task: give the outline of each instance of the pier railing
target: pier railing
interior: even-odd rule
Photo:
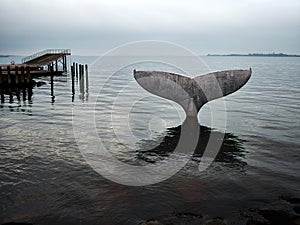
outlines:
[[[62,54],[69,55],[71,54],[71,50],[69,49],[48,49],[41,51],[31,55],[23,58],[22,61],[22,63],[25,63],[42,56],[48,54]]]

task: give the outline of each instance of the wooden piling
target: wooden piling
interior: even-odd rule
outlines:
[[[31,79],[30,68],[28,65],[26,68],[26,80],[27,84],[31,83]]]
[[[18,103],[21,101],[20,94],[20,90],[18,87],[16,90],[16,95]]]
[[[20,103],[21,102],[21,98],[20,94],[21,88],[19,87],[15,87],[14,90],[13,90],[17,99],[17,102]]]
[[[81,79],[81,74],[82,76],[81,69],[81,64],[79,64],[78,67],[78,77],[80,81]]]
[[[80,71],[79,75],[79,79],[80,89],[81,94],[84,94],[84,66],[80,64],[79,67],[79,71]]]
[[[27,89],[23,88],[22,92],[22,96],[24,103],[26,100],[26,90]]]
[[[15,84],[18,85],[19,83],[19,77],[18,70],[19,70],[18,66],[15,66]]]
[[[10,74],[11,70],[10,72],[10,66],[7,66],[7,82],[10,86],[11,82],[11,72]]]
[[[75,92],[75,64],[74,62],[72,67],[71,65],[71,71],[72,85],[72,102],[74,102]]]
[[[4,91],[1,89],[0,88],[1,96],[1,103],[4,103],[5,101]]]
[[[67,56],[64,56],[65,60],[65,72],[67,72],[68,61],[67,60]]]
[[[58,71],[58,61],[56,59],[55,64],[55,71]]]
[[[11,87],[8,88],[9,99],[9,103],[13,103],[13,96]]]
[[[81,69],[81,64],[79,64],[78,67],[78,75],[80,81],[81,79],[82,74]]]
[[[50,73],[51,71],[50,76],[51,90],[51,96],[53,91],[52,89],[53,87],[53,81],[54,81],[53,77],[54,79],[53,72],[53,67],[50,67]]]
[[[85,73],[86,85],[86,91],[88,94],[88,88],[89,84],[87,83],[89,83],[88,78],[88,66],[86,63],[85,68],[86,75]]]
[[[53,69],[54,71],[53,67],[53,65],[50,69],[50,78],[51,92],[51,100],[53,104],[55,100],[53,99],[55,98],[54,93],[54,78],[53,80],[54,76]]]
[[[0,86],[2,83],[2,67],[0,65]]]
[[[32,100],[32,93],[33,95],[32,91],[32,87],[30,84],[27,88],[28,96],[28,101],[31,102]]]
[[[73,67],[73,73],[75,77],[75,62],[73,62],[71,68]],[[71,74],[72,74],[72,73],[71,72]]]
[[[78,63],[76,63],[76,77],[78,77]]]
[[[72,86],[72,93],[74,96],[75,92],[75,81],[74,83],[75,75],[75,70],[74,63],[72,67],[71,65],[71,72]]]
[[[20,69],[21,73],[21,82],[20,80],[21,84],[23,84],[25,83],[25,76],[24,72],[25,72],[24,66],[23,65]]]
[[[67,70],[67,65],[66,61],[67,63],[66,56],[64,56],[62,57],[63,65],[63,71],[66,72]]]

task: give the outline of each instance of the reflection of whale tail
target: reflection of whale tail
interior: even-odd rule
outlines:
[[[252,72],[251,68],[248,70],[230,70],[210,73],[191,78],[177,74],[157,71],[138,71],[134,70],[134,76],[137,82],[145,89],[151,93],[176,102],[182,106],[188,116],[196,116],[202,106],[209,101],[228,95],[236,91],[246,84],[250,77]]]

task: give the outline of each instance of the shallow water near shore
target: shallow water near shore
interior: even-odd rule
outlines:
[[[50,81],[48,77],[37,79],[47,84],[28,90],[5,90],[0,105],[0,150],[1,154],[0,169],[0,223],[15,222],[25,222],[35,224],[139,224],[151,219],[159,221],[163,224],[203,224],[210,220],[218,218],[228,224],[245,224],[251,220],[274,224],[288,224],[300,217],[299,211],[300,197],[300,132],[300,58],[258,57],[216,57],[201,57],[211,71],[231,69],[247,69],[252,67],[253,73],[248,83],[237,92],[224,98],[226,107],[227,123],[221,148],[214,162],[206,170],[199,172],[198,167],[210,133],[222,133],[217,123],[211,128],[211,114],[209,105],[203,107],[199,114],[200,140],[194,155],[179,155],[178,160],[188,157],[189,161],[184,168],[167,180],[151,185],[139,187],[126,186],[107,180],[91,168],[79,151],[74,134],[72,123],[76,117],[71,111],[78,105],[89,102],[98,95],[95,109],[95,123],[98,134],[104,144],[114,156],[123,162],[142,165],[155,164],[162,160],[167,159],[177,145],[184,116],[182,109],[173,103],[147,93],[133,80],[132,71],[134,65],[119,69],[118,64],[124,59],[114,57],[106,62],[110,69],[104,69],[94,64],[90,66],[89,77],[89,93],[81,93],[77,84],[75,96],[72,97],[70,75],[54,78],[54,97],[50,91]],[[82,63],[91,63],[96,59],[91,57],[72,57]],[[164,71],[166,65],[146,64],[150,68]],[[197,75],[199,68],[191,68],[191,75]],[[220,101],[216,100],[210,104],[218,109]],[[137,95],[142,99],[132,104]],[[182,62],[190,60],[177,57]]]

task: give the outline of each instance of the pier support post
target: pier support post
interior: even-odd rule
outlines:
[[[79,72],[80,70],[79,77],[80,88],[80,92],[83,96],[84,94],[84,66],[80,64],[79,67]]]
[[[24,103],[26,100],[26,89],[24,87],[22,91],[22,97]]]
[[[54,98],[55,100],[54,91],[54,78],[53,69],[54,71],[53,66],[51,66],[50,69],[50,77],[51,91],[51,102],[53,103],[55,102]]]
[[[86,85],[86,92],[88,93],[89,80],[88,79],[88,66],[86,63],[85,68],[86,75],[85,73]]]
[[[23,65],[20,69],[21,71],[21,84],[24,84],[25,82],[25,74],[24,76],[25,69],[24,71],[24,67]]]
[[[78,79],[78,63],[76,63],[76,76]]]
[[[30,68],[28,65],[26,68],[26,80],[27,84],[31,83],[31,79]]]
[[[28,101],[31,102],[32,100],[32,94],[33,94],[32,90],[32,86],[31,85],[27,87],[28,97]]]
[[[57,73],[58,69],[58,61],[56,59],[55,64],[55,70]]]
[[[0,86],[2,83],[2,67],[0,65]]]
[[[75,92],[75,65],[74,63],[72,67],[71,65],[71,71],[72,85],[72,102],[74,102]]]
[[[15,84],[18,85],[19,83],[19,77],[18,70],[19,70],[18,66],[15,66]]]
[[[71,72],[72,86],[72,95],[76,94],[75,93],[75,80],[74,82],[75,76],[75,67],[73,66],[71,66]]]
[[[0,88],[1,99],[1,103],[4,103],[5,101],[4,90]]]
[[[66,56],[63,56],[62,61],[63,59],[63,71],[66,72],[67,70],[67,61]]]
[[[11,79],[10,66],[7,66],[7,82],[10,86],[11,82]]]
[[[16,90],[16,95],[18,103],[19,102],[21,101],[20,94],[20,90],[18,87]]]
[[[9,103],[13,103],[14,102],[13,99],[12,89],[10,86],[8,89],[9,99]]]

